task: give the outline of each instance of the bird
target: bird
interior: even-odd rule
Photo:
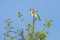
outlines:
[[[32,8],[30,8],[30,13],[33,17],[33,25],[38,18],[40,22],[41,20],[39,14],[38,16],[38,11]]]
[[[38,16],[38,11],[37,11],[32,8],[30,8],[30,13],[34,18],[35,20],[39,19],[40,22],[41,20],[39,14]]]

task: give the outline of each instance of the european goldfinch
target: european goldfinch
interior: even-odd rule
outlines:
[[[35,22],[38,18],[41,22],[41,20],[39,14],[38,16],[38,11],[37,11],[32,8],[30,9],[30,13],[33,17],[33,27]]]
[[[40,19],[39,20],[41,21],[39,14],[38,16],[38,11],[35,10],[31,8],[30,10],[30,14],[33,16],[34,20]]]

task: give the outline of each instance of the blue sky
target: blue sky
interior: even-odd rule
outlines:
[[[18,25],[19,26],[19,20],[17,15],[19,11],[20,12],[25,16],[22,17],[26,20],[25,21],[24,23],[20,23],[22,25],[20,26],[24,26],[21,28],[26,28],[26,24],[28,23],[32,23],[32,17],[29,12],[30,7],[31,8],[35,8],[34,9],[38,10],[39,14],[41,17],[42,21],[41,22],[37,20],[36,23],[36,27],[37,25],[36,30],[40,31],[43,27],[44,19],[45,17],[49,19],[52,19],[53,20],[53,24],[49,30],[48,29],[49,33],[49,36],[48,34],[47,40],[60,40],[60,17],[59,19],[60,15],[60,0],[0,0],[0,40],[3,40],[3,34],[5,29],[4,28],[6,25],[4,21],[5,19],[10,18],[13,22],[12,23],[13,26],[17,26]],[[13,21],[13,20],[14,20],[15,21]]]

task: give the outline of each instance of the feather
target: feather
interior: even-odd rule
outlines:
[[[39,21],[41,21],[39,14],[38,17]]]

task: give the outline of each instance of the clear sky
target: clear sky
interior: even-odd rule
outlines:
[[[49,19],[52,19],[53,20],[53,24],[49,30],[48,29],[49,33],[49,36],[48,34],[47,40],[60,40],[60,0],[0,0],[0,40],[3,40],[3,34],[5,29],[4,28],[6,25],[4,21],[5,19],[9,18],[13,21],[12,25],[13,23],[13,26],[17,26],[18,25],[19,26],[19,20],[17,15],[19,11],[20,12],[25,16],[22,17],[26,20],[25,21],[24,23],[20,23],[22,25],[20,26],[24,26],[21,28],[26,28],[26,24],[28,23],[32,23],[32,17],[29,12],[30,7],[31,8],[35,8],[34,9],[38,10],[39,14],[41,17],[42,21],[41,22],[37,20],[36,23],[36,27],[37,25],[36,30],[40,31],[43,27],[44,19],[45,17]]]

